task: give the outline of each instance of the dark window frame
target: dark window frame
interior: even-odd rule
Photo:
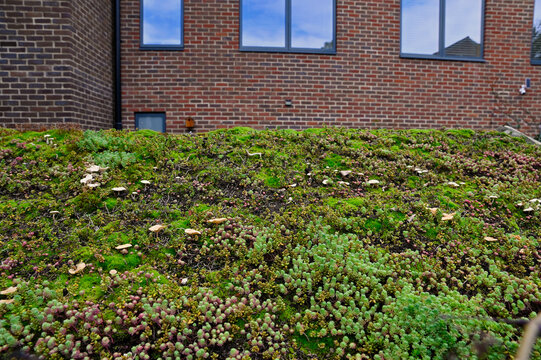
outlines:
[[[174,44],[169,45],[151,44],[145,44],[143,35],[144,33],[144,0],[140,0],[140,50],[184,50],[184,0],[178,0],[181,2],[180,21],[181,34],[180,41],[180,45]]]
[[[289,53],[314,54],[320,54],[335,55],[337,46],[337,15],[336,6],[337,8],[336,0],[332,0],[333,16],[333,48],[329,49],[295,48],[291,46],[291,22],[292,6],[291,4],[292,0],[285,0],[285,46],[281,47],[255,46],[242,46],[243,32],[243,0],[239,0],[239,51],[248,52],[266,52]]]
[[[531,49],[530,56],[531,64],[534,65],[541,65],[541,59],[539,58],[535,58],[533,57],[534,53],[534,41],[535,21],[535,15],[536,7],[537,5],[541,6],[541,1],[537,0],[534,0],[534,9],[532,23],[532,32]],[[541,9],[538,10],[541,11]]]
[[[166,113],[164,112],[136,112],[135,115],[135,131],[140,130],[139,125],[139,118],[140,116],[144,116],[158,118],[162,119],[163,123],[163,133],[167,133],[166,118]]]
[[[482,9],[481,11],[482,15],[480,24],[481,28],[480,57],[462,56],[458,56],[454,55],[450,56],[445,56],[445,24],[446,0],[440,0],[439,3],[439,46],[438,53],[442,54],[444,55],[433,55],[410,53],[406,53],[402,52],[403,17],[403,2],[406,0],[401,0],[400,5],[400,58],[407,58],[417,59],[438,60],[459,61],[476,62],[487,62],[484,58],[484,48],[485,26],[485,22],[486,16],[485,12],[486,6],[486,0],[482,0]]]

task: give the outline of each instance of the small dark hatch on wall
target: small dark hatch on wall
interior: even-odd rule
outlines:
[[[148,129],[164,133],[166,130],[165,121],[165,117],[166,119],[165,113],[135,113],[135,129],[137,130]]]

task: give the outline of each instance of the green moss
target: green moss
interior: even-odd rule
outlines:
[[[85,291],[85,297],[90,299],[95,300],[99,299],[104,294],[100,287],[101,279],[98,274],[86,274],[81,277],[79,281],[78,287],[79,291]]]
[[[450,129],[452,130],[447,130],[446,133],[451,134],[457,137],[470,138],[476,133],[473,130],[469,129]]]
[[[332,169],[344,169],[346,168],[346,164],[344,162],[344,158],[341,156],[336,154],[332,154],[327,156],[324,160],[327,166]]]
[[[373,219],[367,219],[364,224],[364,228],[371,231],[376,233],[381,231],[382,227],[382,223],[380,221]]]
[[[188,219],[180,219],[171,223],[171,228],[176,229],[185,229],[190,227],[190,220]]]
[[[89,263],[96,258],[94,256],[95,250],[88,246],[84,246],[77,249],[73,252],[73,259],[77,261],[78,262],[83,261],[81,262]]]
[[[307,129],[303,130],[304,133],[314,135],[320,135],[326,132],[326,129],[324,128],[309,128],[311,129]]]
[[[131,270],[137,268],[141,263],[141,258],[135,254],[123,255],[117,254],[119,255],[109,255],[104,257],[105,261],[99,265],[104,269],[108,271],[113,269],[122,272],[127,270]]]
[[[106,206],[108,210],[112,210],[117,206],[118,202],[119,201],[115,198],[106,198],[104,202],[104,206]]]
[[[276,176],[272,175],[271,176],[272,172],[270,169],[262,169],[262,171],[257,174],[257,178],[263,181],[266,187],[267,186],[273,188],[277,188],[281,187],[281,183],[280,179]]]

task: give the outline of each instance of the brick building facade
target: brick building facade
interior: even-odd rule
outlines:
[[[80,0],[58,1],[28,0],[3,0],[0,4],[0,126],[27,128],[36,128],[54,126],[61,124],[77,124],[84,128],[109,128],[113,126],[113,7],[109,0]]]
[[[507,123],[537,137],[541,120],[541,66],[532,61],[532,22],[536,0],[487,0],[483,2],[481,45],[466,38],[446,48],[460,51],[468,46],[473,54],[481,54],[479,59],[441,59],[436,56],[426,58],[401,56],[401,36],[404,6],[401,0],[335,1],[335,30],[334,51],[325,53],[241,50],[241,0],[183,0],[182,48],[148,49],[141,46],[141,0],[118,0],[120,5],[121,71],[121,122],[124,129],[136,129],[136,114],[164,114],[167,132],[184,132],[187,118],[193,118],[196,131],[205,131],[223,127],[246,126],[257,128],[302,128],[323,126],[423,128],[458,127],[493,129]],[[1,109],[0,122],[43,121],[79,121],[85,127],[111,127],[113,122],[112,16],[111,4],[103,0],[89,7],[84,0],[57,1],[5,0],[0,7],[3,25],[0,31],[0,47]],[[530,86],[524,95],[519,95],[519,88],[530,78]],[[50,36],[61,40],[48,40],[46,35],[38,35],[42,29],[50,29]],[[45,10],[46,4],[57,6],[59,11]],[[21,24],[13,17],[24,17],[28,23]]]

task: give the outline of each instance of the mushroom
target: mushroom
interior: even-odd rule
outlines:
[[[102,184],[98,183],[93,183],[95,184],[88,184],[87,186],[92,189],[92,188],[96,188],[100,186]]]
[[[89,166],[86,170],[86,171],[92,173],[101,171],[100,170],[100,166],[96,165],[93,165]]]
[[[87,265],[83,262],[80,262],[82,263],[77,264],[75,268],[76,269],[69,269],[69,271],[68,272],[73,275],[78,273],[84,270],[86,266]]]
[[[366,183],[370,185],[375,185],[380,183],[380,181],[378,180],[373,179],[371,180],[370,180]]]
[[[349,186],[350,184],[349,182],[339,181],[338,184],[340,185]]]
[[[56,215],[54,214],[58,214],[61,212],[54,210],[49,212],[51,213],[49,214]]]
[[[10,304],[14,302],[14,299],[8,299],[4,300],[0,300],[0,304]]]
[[[326,185],[330,184],[330,180],[328,179],[324,179],[322,183],[325,185]]]
[[[166,228],[166,226],[164,225],[159,224],[155,225],[149,228],[149,231],[156,233],[157,233],[162,230]]]
[[[116,246],[115,249],[120,250],[122,250],[132,247],[132,244],[124,244],[122,245]]]
[[[112,191],[120,193],[121,192],[126,191],[126,188],[122,187],[114,187],[116,188],[112,188]]]
[[[0,295],[9,295],[15,293],[17,291],[17,287],[12,287],[14,286],[10,287],[2,291],[0,291]]]
[[[295,183],[288,186],[291,187],[293,188],[297,186],[297,184]]]
[[[453,187],[459,187],[460,185],[458,183],[454,182],[447,182],[446,184]]]
[[[535,210],[531,207],[529,207],[523,210],[525,212],[532,212]]]
[[[225,218],[214,218],[216,219],[211,219],[207,221],[208,223],[215,224],[220,224],[227,221],[229,219]]]
[[[152,183],[150,181],[146,180],[141,180],[140,182],[145,185],[149,185]]]
[[[448,213],[443,213],[442,221],[448,221],[453,220],[454,216],[457,213],[453,213],[447,214]]]
[[[431,213],[432,215],[436,215],[438,210],[438,208],[427,208]]]
[[[499,241],[495,238],[491,237],[488,236],[484,238],[485,241],[490,242],[494,242]]]
[[[93,180],[93,175],[91,174],[87,174],[84,178],[80,180],[81,185],[82,184],[86,184]]]
[[[345,177],[346,176],[347,176],[353,172],[350,170],[342,170],[344,171],[340,171],[340,174]]]
[[[189,235],[201,235],[201,232],[193,229],[185,229],[185,233]]]

